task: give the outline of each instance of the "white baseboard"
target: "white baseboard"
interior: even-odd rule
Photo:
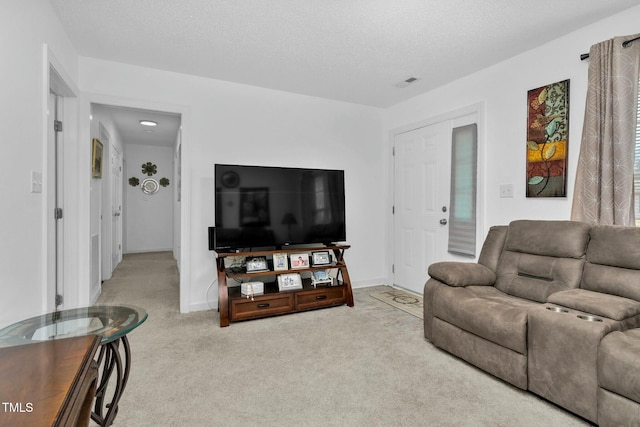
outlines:
[[[94,305],[101,294],[101,285],[98,286],[95,286],[93,290],[92,288],[92,293],[90,296],[90,303]]]
[[[359,281],[356,281],[352,282],[352,289],[371,287],[376,286],[383,285],[387,285],[388,283],[387,279],[385,278],[374,278],[376,279],[371,279]]]
[[[143,253],[164,252],[173,252],[173,248],[168,248],[164,249],[160,248],[152,248],[148,249],[143,249],[127,250],[122,253],[126,254]]]
[[[218,301],[216,299],[215,301],[209,302],[203,302],[191,303],[189,306],[189,312],[203,311],[210,310],[217,310],[218,305]]]

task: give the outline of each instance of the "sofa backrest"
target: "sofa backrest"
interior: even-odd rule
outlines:
[[[500,225],[491,227],[484,242],[477,262],[487,267],[495,273],[497,269],[498,262],[504,246],[508,229],[508,226],[504,225]]]
[[[617,226],[609,226],[599,225],[591,228],[581,288],[588,290],[629,298],[640,301],[640,228]]]
[[[544,303],[551,293],[580,287],[591,225],[581,222],[569,221],[519,220],[509,223],[503,250],[498,261],[496,288],[510,295]]]

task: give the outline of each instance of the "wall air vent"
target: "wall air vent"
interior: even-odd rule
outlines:
[[[394,85],[399,88],[403,88],[408,86],[414,83],[419,80],[417,77],[410,77],[406,79]]]

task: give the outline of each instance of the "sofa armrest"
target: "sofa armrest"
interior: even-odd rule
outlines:
[[[496,274],[484,265],[474,263],[456,262],[438,262],[429,266],[428,271],[429,276],[441,282],[450,286],[461,287],[474,285],[475,286],[493,286],[496,280]]]
[[[581,289],[572,289],[555,293],[549,296],[548,302],[595,315],[600,316],[619,321],[640,315],[640,302],[627,298]]]

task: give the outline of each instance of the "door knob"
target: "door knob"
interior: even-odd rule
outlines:
[[[446,225],[447,223],[447,219],[442,219],[438,222],[442,225]]]

